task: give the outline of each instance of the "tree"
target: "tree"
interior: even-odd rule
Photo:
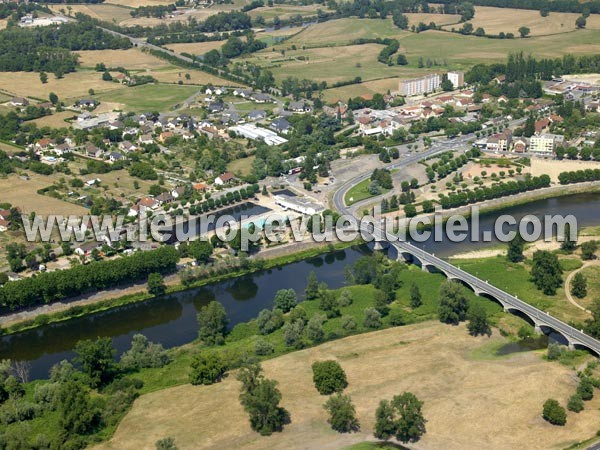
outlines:
[[[291,311],[297,304],[297,298],[296,293],[294,289],[283,289],[277,291],[274,301],[274,308],[280,310],[284,313]]]
[[[325,312],[328,318],[339,317],[341,314],[337,298],[333,292],[327,289],[322,289],[322,287],[319,291],[319,309]]]
[[[454,86],[452,82],[448,79],[446,78],[442,81],[441,88],[446,92],[450,92],[454,90]]]
[[[257,318],[257,322],[259,333],[264,335],[269,334],[275,331],[283,326],[284,322],[283,314],[281,310],[275,309],[272,311],[267,309],[263,309],[259,314]]]
[[[483,335],[490,335],[491,331],[488,319],[486,310],[480,303],[475,303],[470,306],[467,316],[468,321],[467,328],[469,332],[472,336]]]
[[[156,450],[178,450],[178,448],[175,444],[175,440],[171,437],[167,437],[156,441],[155,446],[156,446]]]
[[[97,410],[93,407],[88,389],[79,382],[72,379],[59,384],[59,389],[57,395],[57,409],[59,413],[59,423],[62,429],[69,433],[84,435],[90,433],[99,419]]]
[[[348,385],[345,372],[337,361],[329,360],[324,361],[317,361],[312,364],[313,380],[316,388],[321,395],[329,395],[335,392],[342,392]]]
[[[524,259],[523,252],[525,242],[519,232],[515,236],[508,244],[507,259],[511,262],[515,263],[520,262]]]
[[[594,385],[591,380],[587,377],[582,377],[576,391],[577,395],[579,395],[583,401],[589,401],[593,399],[594,393]]]
[[[200,327],[199,334],[200,339],[207,345],[222,345],[224,342],[228,321],[226,312],[223,306],[217,301],[212,301],[207,305],[202,307],[197,315],[197,319]]]
[[[587,279],[581,272],[577,272],[573,278],[571,286],[571,294],[578,298],[584,298],[587,294]]]
[[[356,416],[355,408],[350,397],[339,393],[338,393],[331,396],[324,405],[325,410],[327,411],[329,415],[328,422],[335,431],[342,433],[347,433],[360,430],[359,422]]]
[[[300,319],[295,321],[286,323],[283,328],[283,332],[284,342],[286,346],[291,347],[297,348],[301,348],[303,344],[302,337],[305,325]]]
[[[461,321],[466,319],[468,307],[468,302],[464,287],[456,282],[447,279],[440,287],[439,294],[439,318],[441,322],[456,325]]]
[[[399,65],[404,66],[409,64],[409,62],[405,54],[399,54],[397,55],[396,64]]]
[[[379,328],[381,325],[381,315],[377,309],[373,308],[366,308],[364,311],[364,316],[363,325],[368,328]]]
[[[374,435],[379,439],[387,440],[393,437],[404,443],[417,441],[426,431],[425,426],[425,420],[422,413],[423,402],[419,401],[415,395],[409,392],[405,392],[402,394],[394,397],[390,403],[386,400],[382,400],[376,411],[376,419]]]
[[[326,320],[326,317],[320,314],[315,314],[308,322],[306,328],[307,336],[311,341],[315,342],[319,342],[323,340],[325,335],[323,328],[323,324]]]
[[[104,71],[102,75],[102,80],[105,81],[111,81],[114,79],[108,71]]]
[[[54,105],[56,105],[58,103],[59,99],[57,95],[53,92],[52,91],[49,95],[49,101]]]
[[[556,293],[556,289],[562,284],[562,270],[556,255],[547,251],[536,251],[533,256],[533,266],[531,272],[533,281],[537,288],[547,295],[553,295]]]
[[[531,29],[525,26],[521,26],[518,30],[520,34],[521,38],[525,38],[530,35]]]
[[[317,298],[319,293],[319,284],[318,279],[315,272],[311,271],[308,276],[307,280],[307,284],[305,290],[305,296],[307,300],[312,300]]]
[[[213,248],[210,242],[198,239],[189,243],[188,250],[188,255],[193,258],[198,262],[205,263],[209,260],[213,252]]]
[[[411,308],[415,309],[422,305],[422,298],[419,287],[416,283],[412,283],[410,289],[410,302]]]
[[[39,77],[42,84],[46,84],[48,80],[48,76],[47,73],[43,72],[40,72]]]
[[[281,394],[276,386],[278,382],[264,378],[261,367],[257,365],[253,366],[242,368],[239,373],[237,379],[242,382],[240,398],[241,403],[245,410],[249,414],[251,427],[262,435],[269,435],[276,431],[282,431],[284,424],[289,423],[289,413],[283,408],[278,405],[281,399]]]
[[[115,359],[116,351],[112,345],[112,339],[105,337],[100,337],[95,340],[84,340],[77,343],[74,350],[76,354],[74,361],[80,365],[83,373],[84,373],[90,386],[94,388],[106,385],[113,379],[117,371],[117,367]]]
[[[561,244],[561,249],[568,252],[572,252],[576,247],[576,245],[577,237],[573,241],[571,234],[571,229],[570,224],[566,223],[564,230],[564,235],[563,240]]]
[[[227,369],[227,364],[219,354],[215,352],[203,352],[196,355],[193,359],[191,365],[191,371],[189,375],[189,380],[192,385],[208,385],[213,384],[221,380]]]
[[[338,299],[338,305],[341,307],[345,307],[349,306],[353,303],[353,299],[352,292],[348,289],[343,289],[340,294],[339,298]]]
[[[159,273],[151,273],[148,277],[148,283],[147,288],[149,293],[154,296],[160,296],[164,294],[166,290],[166,286],[164,282],[163,276]]]
[[[170,358],[161,344],[151,342],[142,334],[135,334],[132,339],[131,348],[122,354],[120,361],[122,368],[126,370],[138,370],[142,368],[159,368],[164,366],[170,362]]]
[[[583,16],[581,16],[576,19],[576,23],[575,23],[577,28],[582,29],[586,27],[587,21],[585,17]]]
[[[553,399],[548,399],[543,406],[543,410],[542,417],[551,424],[556,425],[562,426],[566,424],[566,411],[557,401]]]
[[[569,398],[567,405],[567,409],[570,411],[577,413],[581,412],[584,408],[584,404],[582,399],[579,395],[575,394]]]
[[[581,244],[581,253],[582,259],[587,260],[589,260],[594,259],[595,253],[598,249],[598,245],[597,241],[588,241]]]

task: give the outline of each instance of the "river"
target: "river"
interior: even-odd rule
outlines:
[[[293,288],[301,297],[309,272],[314,270],[320,279],[334,289],[344,286],[344,268],[368,252],[367,247],[355,247],[273,269],[182,292],[165,298],[158,298],[63,322],[44,326],[0,338],[0,358],[28,361],[31,365],[30,375],[32,379],[46,378],[52,365],[62,360],[71,358],[76,341],[103,336],[111,336],[119,354],[128,348],[133,335],[141,332],[151,340],[169,348],[189,343],[197,337],[198,328],[196,314],[200,307],[215,299],[224,305],[232,326],[256,317],[261,309],[272,307],[274,295],[278,289]],[[600,225],[600,194],[581,194],[541,200],[482,216],[480,220],[480,231],[493,230],[494,220],[499,214],[511,214],[517,219],[529,214],[540,216],[548,214],[573,214],[578,220],[578,227]],[[422,244],[425,249],[443,257],[488,246],[496,243],[448,242],[435,242],[431,240]]]

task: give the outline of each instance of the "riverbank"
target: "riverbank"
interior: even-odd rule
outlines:
[[[147,283],[143,282],[107,291],[91,293],[84,298],[74,301],[58,302],[1,316],[0,321],[1,330],[3,335],[8,335],[40,327],[48,324],[61,322],[152,299],[155,297],[147,292]],[[255,273],[259,271],[272,269],[338,250],[342,250],[361,243],[356,241],[346,243],[326,244],[308,241],[299,245],[307,248],[300,250],[292,250],[290,246],[280,246],[269,249],[262,254],[264,258],[250,258],[248,267],[242,268],[229,272],[204,278],[183,284],[178,273],[165,277],[166,296],[180,292],[231,279]]]

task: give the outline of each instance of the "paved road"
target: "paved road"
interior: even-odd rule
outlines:
[[[385,231],[377,225],[369,229],[363,228],[363,230],[374,236],[376,241],[387,241],[394,245],[400,253],[407,253],[416,258],[425,266],[432,266],[443,272],[450,278],[458,279],[470,285],[476,293],[490,295],[504,305],[506,309],[517,310],[525,314],[538,326],[546,326],[564,336],[570,344],[577,344],[585,347],[600,355],[600,342],[593,338],[519,299],[507,293],[483,280],[456,267],[444,260],[417,247],[411,243],[398,241],[397,237]],[[388,169],[404,167],[435,155],[465,144],[472,139],[473,134],[436,143],[429,149],[423,152],[409,156],[403,160],[387,166]],[[344,199],[347,191],[360,182],[370,177],[370,172],[358,176],[348,181],[334,194],[333,201],[334,205],[342,214],[353,215],[352,210],[346,206]]]

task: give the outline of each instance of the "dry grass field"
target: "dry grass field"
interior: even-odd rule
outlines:
[[[439,26],[458,23],[460,19],[460,15],[450,14],[436,14],[414,13],[405,13],[409,21],[409,26],[415,25],[415,26],[422,22],[428,25],[429,23],[433,22]]]
[[[239,385],[233,374],[218,384],[202,387],[185,385],[148,394],[138,398],[109,443],[98,445],[97,450],[127,450],[152,449],[155,440],[172,435],[179,449],[282,449],[299,448],[338,449],[351,444],[373,439],[374,414],[380,399],[389,398],[404,391],[413,391],[424,403],[427,433],[416,445],[420,449],[545,449],[564,448],[576,441],[593,436],[598,427],[600,399],[595,399],[578,415],[569,412],[566,427],[554,427],[541,418],[541,405],[550,396],[564,404],[577,387],[573,371],[556,363],[545,362],[537,353],[524,353],[501,358],[484,356],[487,350],[506,341],[500,336],[472,338],[468,335],[464,326],[456,327],[430,322],[346,338],[263,362],[266,376],[277,380],[282,394],[282,405],[290,412],[292,422],[281,432],[266,438],[252,432],[238,399]],[[326,359],[338,360],[347,374],[349,385],[345,392],[353,397],[362,431],[354,434],[337,434],[328,427],[322,406],[327,397],[320,396],[312,384],[311,362]]]
[[[49,74],[47,84],[41,84],[38,73],[30,72],[0,72],[0,89],[16,96],[30,96],[45,99],[47,99],[50,92],[54,92],[62,99],[73,99],[83,96],[88,96],[89,89],[91,88],[98,93],[112,90],[123,89],[126,87],[118,84],[102,81],[100,72],[82,71],[66,74],[63,78],[57,79],[51,74]]]
[[[100,50],[78,51],[79,61],[82,67],[94,68],[97,63],[103,63],[108,67],[124,67],[130,70],[139,70],[154,69],[167,66],[168,63],[148,53],[144,52],[137,48],[133,48],[125,50]]]
[[[324,100],[327,102],[333,102],[340,100],[345,102],[350,98],[366,95],[372,95],[376,93],[387,93],[388,90],[392,92],[398,90],[400,78],[396,77],[379,80],[368,81],[358,84],[350,85],[337,88],[328,89],[324,91]]]
[[[571,13],[564,13],[552,12],[546,17],[542,17],[538,11],[532,10],[523,10],[500,8],[477,6],[475,16],[470,22],[476,28],[483,27],[488,34],[497,34],[501,32],[513,32],[515,36],[519,36],[518,30],[522,25],[531,29],[531,36],[537,36],[564,33],[576,30],[575,22],[579,14]],[[592,15],[587,20],[587,29],[598,29],[600,25],[600,15]],[[455,25],[454,28],[460,28],[461,25]],[[447,26],[446,29],[452,28],[452,26]]]
[[[105,3],[108,4],[113,4],[132,8],[136,8],[142,6],[150,6],[167,5],[173,3],[172,1],[168,0],[110,0]]]
[[[54,114],[37,119],[32,121],[39,127],[46,127],[57,128],[70,127],[69,123],[64,120],[70,118],[71,118],[77,115],[72,111],[62,111]]]
[[[83,207],[66,202],[47,196],[37,194],[37,190],[51,185],[58,177],[57,175],[49,176],[45,176],[28,172],[30,180],[23,180],[16,173],[0,179],[0,202],[8,202],[21,208],[23,212],[27,214],[34,211],[38,214],[46,215],[53,214],[63,215],[78,214],[84,214],[88,210]]]
[[[120,24],[124,21],[132,19],[132,16],[130,15],[131,9],[114,4],[77,4],[69,5],[71,11],[63,4],[53,5],[49,6],[51,10],[58,13],[62,10],[73,15],[77,13],[85,14],[93,18],[107,22],[113,22]]]
[[[321,9],[325,11],[331,11],[323,5],[317,4],[312,5],[303,6],[287,5],[278,5],[271,7],[262,7],[251,10],[248,14],[254,19],[259,16],[261,16],[270,22],[276,15],[281,19],[287,19],[294,15],[299,14],[306,18],[312,16],[316,16],[317,12],[317,9]]]
[[[164,46],[171,50],[178,53],[187,53],[197,55],[202,55],[206,53],[211,50],[215,49],[219,50],[225,42],[222,41],[209,41],[211,42],[193,43],[181,43],[169,44]]]

